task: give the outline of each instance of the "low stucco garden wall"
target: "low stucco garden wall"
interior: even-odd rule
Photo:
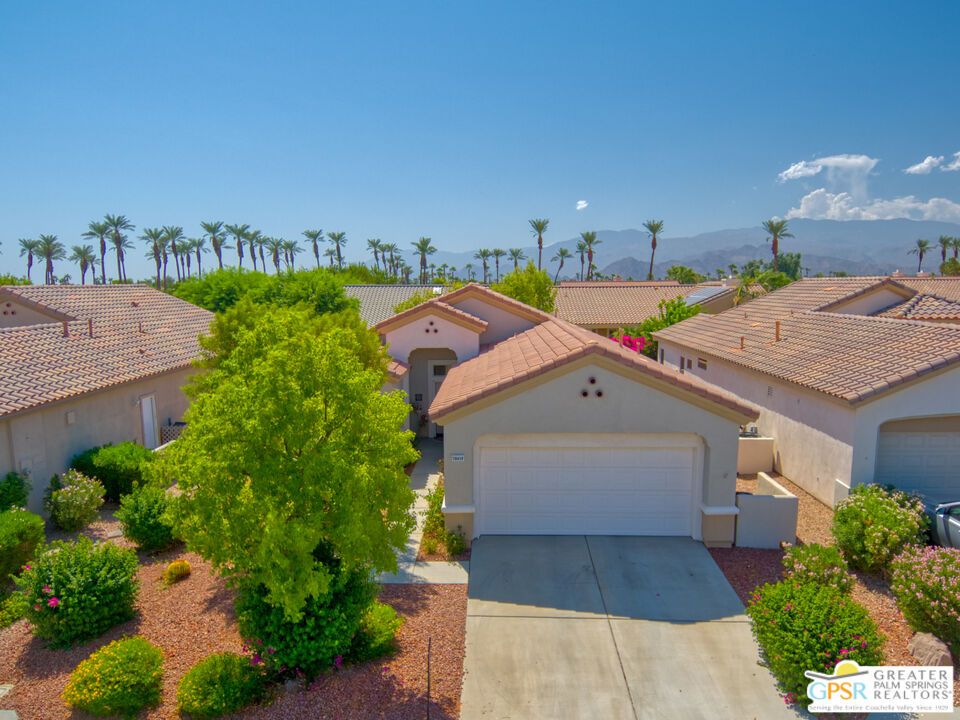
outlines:
[[[758,476],[758,484],[756,493],[737,493],[736,503],[740,511],[736,519],[736,543],[738,547],[777,549],[783,542],[794,543],[796,539],[799,499],[762,471]]]

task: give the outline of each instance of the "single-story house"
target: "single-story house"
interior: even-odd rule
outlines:
[[[182,418],[190,403],[182,390],[193,371],[191,361],[199,355],[198,337],[209,329],[212,313],[143,285],[75,285],[45,286],[0,286],[0,476],[10,471],[27,472],[34,483],[29,508],[39,512],[49,477],[66,469],[72,456],[95,445],[132,441],[154,449]]]
[[[404,388],[422,419],[417,428],[421,436],[442,437],[444,445],[445,494],[444,512],[448,527],[462,528],[468,540],[484,534],[587,534],[678,535],[702,539],[707,545],[730,545],[734,536],[738,428],[758,417],[754,407],[694,377],[663,366],[608,339],[476,284],[471,284],[386,319],[375,325],[393,360],[391,371],[394,387]]]
[[[716,316],[697,316],[657,332],[660,363],[728,391],[761,410],[757,425],[760,434],[774,439],[775,469],[832,506],[855,485],[876,481],[923,493],[929,501],[960,500],[960,278],[905,278],[861,277],[804,279]]]

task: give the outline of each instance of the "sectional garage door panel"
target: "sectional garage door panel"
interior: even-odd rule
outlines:
[[[488,447],[480,449],[478,524],[479,534],[573,534],[690,535],[695,448]]]
[[[877,463],[875,477],[876,481],[884,484],[888,483],[905,490],[920,492],[932,502],[940,502],[960,500],[960,432],[881,432],[879,436]]]

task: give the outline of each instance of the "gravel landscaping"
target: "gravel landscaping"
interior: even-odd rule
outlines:
[[[151,718],[176,718],[176,685],[187,670],[204,657],[215,652],[241,652],[241,640],[234,621],[232,591],[211,572],[210,565],[181,546],[155,556],[141,556],[138,616],[83,646],[67,650],[47,650],[44,642],[33,637],[22,620],[0,631],[0,684],[13,683],[13,690],[0,700],[0,709],[15,709],[22,720],[88,717],[82,712],[71,713],[60,698],[71,671],[97,649],[124,635],[141,634],[164,650],[164,673],[163,704],[139,717]],[[397,636],[399,650],[395,656],[323,676],[312,688],[279,689],[270,705],[251,707],[238,715],[247,718],[389,718],[398,719],[424,715],[426,707],[426,664],[428,640],[432,640],[431,677],[431,718],[458,718],[463,661],[466,606],[466,585],[391,585],[382,587],[380,599],[396,608],[407,620]],[[194,570],[188,578],[164,590],[160,586],[160,576],[165,565],[175,559],[188,559]],[[116,522],[106,513],[87,532],[101,540],[116,528]],[[113,538],[108,541],[126,545],[124,538]]]

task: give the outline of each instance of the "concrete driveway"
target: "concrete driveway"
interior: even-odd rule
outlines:
[[[650,719],[724,718],[773,720],[797,717],[777,693],[772,675],[758,664],[758,651],[740,601],[702,544],[684,538],[489,536],[474,542],[471,559],[461,720]]]

